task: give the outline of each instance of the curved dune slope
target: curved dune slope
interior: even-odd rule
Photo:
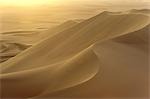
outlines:
[[[6,32],[1,34],[0,43],[1,48],[0,49],[3,50],[4,50],[5,47],[5,51],[0,51],[1,59],[0,58],[0,63],[5,61],[15,56],[24,50],[30,47],[30,46],[35,44],[36,43],[41,41],[41,40],[54,35],[60,32],[73,26],[77,24],[77,22],[70,20],[71,21],[64,22],[64,23],[53,28],[51,28],[47,30],[42,32],[28,31],[22,31]],[[24,46],[24,48],[21,48],[19,47]]]
[[[87,49],[86,49],[81,53],[64,62],[59,63],[38,68],[25,71],[18,72],[10,74],[9,73],[1,75],[2,83],[2,89],[5,89],[5,91],[2,91],[2,97],[26,97],[32,97],[37,95],[44,94],[50,91],[54,92],[55,91],[70,87],[84,82],[90,79],[98,72],[99,64],[96,56],[90,48],[89,48]],[[9,84],[10,79],[15,79],[10,81],[14,82],[13,85],[12,87],[12,84]],[[25,82],[29,84],[26,85],[24,84]],[[69,73],[73,75],[71,75],[67,74]],[[19,80],[19,83],[14,83],[17,82],[18,82]],[[15,89],[16,91],[13,90]]]
[[[149,25],[137,31],[121,36],[103,42],[99,42],[94,45],[93,49],[100,62],[100,72],[99,72],[90,80],[82,84],[60,91],[52,93],[51,92],[43,94],[34,98],[48,98],[50,97],[54,99],[69,98],[76,98],[80,97],[85,98],[98,98],[115,97],[119,97],[119,99],[125,99],[131,97],[133,97],[130,99],[137,99],[137,97],[139,97],[138,99],[147,99],[148,94],[147,90],[148,90],[148,51],[148,40],[149,32],[148,34]]]
[[[59,25],[54,27],[47,30],[40,34],[42,35],[39,36],[44,36],[44,37],[56,35],[58,33],[70,28],[76,25],[77,24],[79,23],[77,22],[72,20],[68,20],[70,21],[67,21]]]
[[[147,25],[147,26],[139,30],[126,35],[121,36],[118,38],[113,39],[114,41],[119,42],[120,42],[129,46],[129,45],[133,47],[135,47],[139,49],[144,50],[146,52],[147,52],[149,40],[149,33],[150,25]]]
[[[115,40],[110,40],[124,35],[133,34],[137,32],[141,31],[148,26],[150,22],[149,17],[143,14],[135,14],[131,13],[125,14],[112,14],[104,12],[100,14],[82,22],[76,25],[42,41],[24,51],[16,56],[1,64],[0,68],[1,72],[0,78],[2,83],[2,89],[6,89],[2,91],[2,97],[16,97],[20,98],[25,97],[36,97],[34,98],[43,97],[47,97],[50,93],[62,90],[68,88],[76,86],[85,82],[93,78],[96,74],[99,75],[98,70],[99,66],[111,66],[110,64],[105,64],[102,62],[109,63],[106,59],[110,60],[107,54],[109,52],[113,52],[113,48],[116,48],[116,46],[121,46],[121,49],[117,48],[112,56],[117,54],[116,52],[120,53],[120,56],[113,56],[121,60],[118,63],[111,61],[113,67],[114,66],[119,66],[123,63],[127,63],[120,59],[124,56],[122,52],[125,47],[122,47],[122,44],[119,44],[116,42],[125,42],[126,39],[120,41],[119,38]],[[93,52],[93,45],[99,41],[101,46],[98,54]],[[128,47],[127,48],[128,51],[134,52],[136,48]],[[136,50],[135,55],[143,55],[141,51]],[[108,82],[109,78],[106,73],[106,82]],[[102,81],[102,85],[107,86],[108,83],[104,84],[106,83]],[[100,79],[96,79],[96,83],[97,85]],[[101,45],[102,41],[107,43]],[[110,92],[108,96],[112,96]],[[104,91],[98,91],[102,93]],[[100,94],[103,96],[106,94]],[[102,59],[99,57],[104,57]],[[129,66],[134,64],[129,64]],[[108,48],[112,49],[111,51]],[[110,89],[106,89],[106,91]]]
[[[150,15],[150,9],[137,9],[139,10],[135,9],[130,10],[131,13],[136,13],[143,14]]]
[[[99,72],[90,80],[77,86],[72,87],[64,90],[52,93],[42,94],[44,95],[39,96],[39,99],[42,98],[47,98],[51,97],[53,99],[61,99],[65,98],[69,99],[74,98],[87,98],[87,97],[91,99],[108,98],[108,99],[113,97],[113,99],[147,99],[148,93],[147,91],[148,89],[148,47],[146,50],[141,49],[143,43],[143,45],[144,45],[149,42],[144,42],[138,43],[141,39],[136,40],[137,42],[131,42],[134,41],[130,39],[131,44],[124,42],[116,40],[121,38],[119,37],[112,40],[109,40],[104,42],[100,42],[95,45],[93,49],[97,56],[100,62],[100,72]],[[123,39],[128,39],[125,37],[129,36],[133,37],[135,35],[131,34],[128,34],[124,37],[120,37]],[[139,34],[143,35],[145,32]],[[136,45],[136,47],[134,46],[132,45]]]
[[[23,50],[24,50],[30,46],[30,45],[21,44],[19,43],[15,43],[2,41],[0,43],[1,43],[0,48],[0,63],[5,61],[9,59],[10,58],[15,56]]]
[[[134,14],[114,15],[110,15],[103,13],[101,14],[96,16],[77,25],[54,36],[49,38],[38,44],[28,49],[22,53],[6,62],[2,64],[3,73],[4,72],[14,72],[18,71],[23,70],[40,67],[41,66],[52,64],[59,61],[63,61],[73,56],[89,46],[95,42],[99,40],[106,40],[113,37],[122,35],[138,30],[144,27],[149,24],[149,17],[145,16],[146,15]]]

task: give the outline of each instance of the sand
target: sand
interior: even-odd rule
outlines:
[[[0,43],[1,44],[0,49],[1,50],[0,53],[0,63],[5,61],[15,56],[26,49],[30,47],[38,42],[51,36],[53,36],[58,33],[66,29],[70,28],[78,23],[78,22],[70,20],[71,21],[64,22],[64,23],[49,29],[42,32],[34,31],[19,31],[5,32],[1,34]],[[9,54],[12,53],[14,54]]]
[[[2,88],[2,93],[1,94],[2,98],[28,98],[32,99],[41,98],[45,98],[52,99],[56,98],[60,99],[67,98],[96,98],[127,97],[144,98],[148,97],[148,37],[150,20],[149,15],[147,11],[139,10],[134,11],[130,11],[118,13],[109,12],[105,11],[93,17],[83,21],[79,23],[72,21],[66,23],[41,33],[32,41],[32,46],[26,49],[27,50],[22,49],[20,54],[17,53],[15,57],[11,58],[4,62],[0,66],[1,72],[0,76]],[[52,36],[47,34],[52,33]]]

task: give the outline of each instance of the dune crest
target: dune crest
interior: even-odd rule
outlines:
[[[30,31],[17,31],[7,32],[1,33],[0,43],[1,47],[5,46],[5,50],[0,52],[1,56],[0,63],[6,61],[11,58],[15,56],[26,49],[46,38],[51,37],[62,31],[71,27],[77,24],[77,22],[70,20],[71,21],[64,22],[64,23],[57,26],[49,29],[42,32]],[[19,46],[24,46],[24,48],[21,48],[20,50]],[[0,48],[2,50],[4,50],[3,48]],[[16,51],[13,50],[15,49]],[[7,53],[7,57],[6,55]],[[12,53],[14,54],[11,54]]]
[[[107,46],[112,44],[115,46],[119,44],[109,42],[109,40],[116,39],[112,41],[119,42],[125,42],[128,38],[133,40],[137,43],[136,39],[132,38],[142,37],[136,33],[145,31],[145,28],[149,28],[150,20],[149,16],[142,14],[129,13],[115,14],[111,14],[104,12],[80,23],[74,23],[73,21],[73,26],[66,28],[61,31],[56,33],[54,36],[50,36],[38,43],[32,46],[31,47],[5,62],[1,63],[0,70],[1,68],[1,73],[0,77],[2,84],[2,89],[6,89],[2,91],[2,97],[28,98],[35,97],[41,97],[45,95],[81,84],[89,80],[99,73],[99,68],[102,64],[98,61],[102,61],[97,58],[97,56],[101,58],[100,54],[96,55],[93,51],[93,45],[99,42],[105,42]],[[134,34],[135,32],[137,36],[126,36],[126,35]],[[127,38],[121,41],[124,36]],[[144,35],[143,41],[147,42],[147,40],[144,40],[145,36]],[[133,49],[129,47],[129,50],[133,50]],[[101,45],[105,48],[105,46]],[[108,45],[107,44],[108,40]]]
[[[3,97],[9,96],[10,97],[30,97],[37,96],[41,94],[49,93],[60,90],[77,85],[81,83],[85,82],[93,77],[98,71],[99,65],[99,60],[98,62],[97,57],[94,53],[91,48],[88,48],[74,57],[62,63],[59,63],[52,65],[35,69],[27,70],[19,72],[15,72],[10,74],[4,74],[0,76],[1,79],[3,79],[2,81],[3,87],[2,85],[2,89],[6,89],[5,91],[8,93],[2,93]],[[11,79],[16,79],[20,80],[19,82],[12,86],[7,83]],[[23,87],[24,81],[26,81],[30,84],[28,85]],[[68,73],[72,73],[72,75],[68,75]],[[32,76],[36,77],[34,78],[30,77]],[[44,86],[40,86],[41,83]],[[27,92],[26,91],[26,90],[31,90]],[[15,88],[16,91],[13,91],[14,89]],[[32,86],[32,90],[31,87],[28,86]],[[14,87],[18,86],[17,88]],[[50,76],[45,76],[48,75]]]
[[[135,14],[115,15],[109,15],[105,14],[101,14],[96,16],[85,21],[80,23],[77,25],[54,36],[47,39],[42,42],[37,44],[30,48],[13,58],[3,63],[2,64],[2,72],[6,71],[11,72],[15,71],[22,70],[21,68],[25,69],[29,69],[45,65],[52,64],[58,61],[62,61],[67,59],[73,56],[89,46],[95,42],[99,40],[103,41],[108,39],[126,34],[136,31],[143,28],[144,27],[149,24],[149,17],[144,15],[139,14]],[[32,61],[29,60],[32,59]]]

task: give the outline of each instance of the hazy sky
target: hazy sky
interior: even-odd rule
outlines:
[[[138,9],[149,8],[150,4],[150,1],[148,0],[0,0],[0,20],[3,25],[3,30],[0,30],[1,32],[6,31],[10,31],[18,29],[25,29],[29,30],[33,28],[48,28],[54,25],[57,25],[64,22],[64,21],[78,19],[87,19],[96,15],[102,12],[103,11],[118,11],[134,9]]]
[[[106,4],[104,3],[109,4],[141,4],[145,3],[146,4],[150,3],[150,1],[148,0],[0,0],[0,5],[3,6],[31,6],[46,5],[63,5],[78,4],[93,4],[102,3]]]

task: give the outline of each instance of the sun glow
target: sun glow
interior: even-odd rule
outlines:
[[[49,4],[54,5],[59,3],[63,0],[0,0],[0,5],[5,5],[10,6],[8,5],[19,6],[29,6],[40,5]]]

